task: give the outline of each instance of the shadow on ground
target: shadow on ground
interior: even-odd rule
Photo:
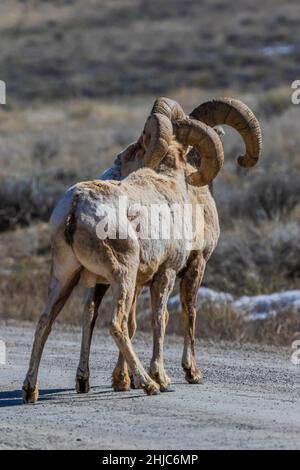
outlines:
[[[118,393],[114,392],[111,388],[103,387],[93,387],[89,394],[77,394],[74,389],[70,388],[43,389],[39,391],[39,398],[37,404],[49,401],[67,401],[76,399],[81,402],[87,402],[99,399],[103,400],[110,399],[124,399],[143,398],[147,396],[141,391],[134,391],[127,393],[122,392]],[[13,390],[11,391],[6,391],[0,392],[0,408],[18,406],[23,405],[22,390]]]

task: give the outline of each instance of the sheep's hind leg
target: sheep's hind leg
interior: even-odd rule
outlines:
[[[195,335],[196,313],[196,305],[197,293],[204,274],[206,263],[204,258],[195,257],[189,265],[181,281],[180,288],[180,295],[182,307],[182,312],[184,327],[184,347],[182,359],[182,366],[185,372],[186,381],[192,384],[197,384],[201,382],[202,375],[200,369],[196,366],[195,345]]]
[[[167,391],[171,383],[170,379],[166,373],[164,368],[163,355],[163,350],[165,331],[168,320],[167,302],[170,294],[174,286],[176,275],[175,270],[168,270],[157,274],[151,286],[152,317],[153,331],[153,354],[150,366],[149,374],[159,385],[161,391]]]
[[[134,379],[132,373],[128,371],[128,367],[123,355],[120,351],[119,353],[118,360],[116,365],[112,374],[112,385],[115,391],[127,391],[131,388],[135,388]],[[128,333],[131,340],[136,332],[136,307],[137,299],[141,289],[137,289],[134,295],[134,298],[129,315],[128,322]]]
[[[39,366],[44,346],[51,330],[52,325],[57,316],[60,312],[78,281],[80,276],[80,271],[76,271],[72,277],[64,281],[60,281],[52,276],[48,297],[45,308],[40,318],[36,328],[34,343],[33,342],[31,357],[29,367],[23,386],[23,403],[33,403],[37,401],[38,397],[38,390],[37,379]]]
[[[88,291],[84,308],[82,337],[80,359],[76,375],[76,389],[77,393],[87,393],[90,389],[89,379],[90,375],[89,368],[89,360],[92,337],[94,328],[98,315],[98,310],[102,300],[109,286],[110,285],[98,284],[93,288],[90,288]]]
[[[128,279],[121,279],[121,282],[116,282],[113,286],[114,296],[113,300],[115,305],[110,331],[112,336],[121,352],[128,364],[133,374],[135,386],[137,388],[142,388],[149,395],[159,393],[159,386],[152,380],[143,367],[133,348],[128,332],[128,316],[132,305],[134,293],[131,286],[135,285],[135,277]]]

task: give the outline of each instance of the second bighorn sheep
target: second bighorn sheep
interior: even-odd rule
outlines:
[[[194,203],[203,204],[205,208],[205,242],[203,250],[192,250],[185,266],[178,274],[180,278],[180,293],[184,330],[184,347],[182,361],[186,379],[190,383],[199,383],[201,379],[201,373],[196,364],[195,348],[196,295],[203,276],[206,264],[216,245],[219,237],[219,228],[218,215],[212,195],[207,186],[197,187],[188,185],[191,199]],[[253,167],[260,158],[262,143],[260,126],[252,111],[241,101],[230,98],[224,98],[204,103],[195,108],[190,117],[201,121],[213,127],[225,124],[231,126],[239,132],[246,145],[246,154],[238,158],[238,164],[244,167]],[[108,286],[101,284],[90,290],[86,301],[81,352],[79,365],[77,370],[76,387],[78,392],[87,392],[89,388],[89,354],[93,329],[97,318],[99,306]],[[144,154],[138,141],[127,147],[117,158],[114,166],[107,171],[103,178],[120,180],[145,164]],[[159,98],[155,103],[153,110],[165,115],[173,122],[185,116],[184,112],[177,103],[166,98]],[[128,390],[133,383],[129,378],[127,366],[121,353],[113,374],[113,386],[115,390]],[[137,289],[129,318],[129,333],[132,338],[136,329],[136,300],[139,292]],[[188,161],[192,166],[199,167],[201,163],[201,154],[193,148],[188,155]],[[152,360],[150,372],[162,388],[163,382],[155,370]],[[163,160],[157,171],[163,173],[167,170]],[[168,313],[166,309],[164,322],[167,323]],[[169,381],[165,376],[164,386],[168,385]],[[192,174],[193,168],[188,165],[188,171]],[[154,316],[154,329],[157,327]]]
[[[162,353],[166,306],[177,274],[183,270],[190,255],[182,240],[173,238],[160,240],[135,237],[100,239],[97,235],[97,227],[103,216],[102,206],[116,208],[120,197],[127,196],[129,206],[141,202],[145,205],[160,204],[176,204],[182,206],[194,197],[189,188],[188,182],[204,186],[210,184],[221,168],[224,156],[222,144],[216,132],[205,124],[182,115],[177,117],[175,106],[170,117],[156,103],[146,123],[141,137],[135,147],[134,154],[142,159],[146,168],[140,169],[121,182],[92,181],[80,183],[69,189],[56,207],[51,218],[52,240],[52,261],[49,293],[45,308],[38,322],[28,371],[23,386],[23,397],[25,402],[35,402],[38,397],[37,377],[42,352],[53,323],[73,289],[80,280],[91,287],[101,284],[109,284],[113,292],[112,306],[111,333],[119,349],[130,368],[134,378],[135,386],[143,388],[149,395],[159,392],[159,385],[147,374],[133,348],[128,330],[128,318],[135,296],[140,287],[150,283],[155,324],[155,341],[153,367],[152,373],[164,389],[168,380],[163,370]],[[196,170],[185,161],[190,146],[195,147],[202,155],[201,166]],[[165,170],[160,173],[153,172],[161,163]],[[131,226],[132,232],[137,231],[136,226]],[[197,233],[193,242],[197,244]],[[120,228],[116,225],[117,234]]]

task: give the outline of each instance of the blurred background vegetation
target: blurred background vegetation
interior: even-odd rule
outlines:
[[[50,255],[50,247],[47,221],[54,205],[67,187],[80,180],[97,178],[113,161],[116,154],[138,136],[155,97],[165,95],[179,101],[187,113],[204,100],[224,95],[240,98],[254,110],[262,125],[264,141],[262,162],[250,172],[237,168],[235,158],[244,148],[237,133],[228,129],[224,140],[226,164],[215,183],[215,195],[220,216],[222,233],[218,247],[208,266],[203,285],[238,296],[300,288],[300,107],[291,104],[291,82],[300,78],[300,49],[299,0],[234,1],[230,0],[163,0],[2,0],[0,4],[0,79],[7,83],[7,105],[0,108],[0,317],[34,319],[40,313],[46,294]],[[61,316],[62,321],[79,321],[82,312],[78,306],[80,291],[72,299]]]

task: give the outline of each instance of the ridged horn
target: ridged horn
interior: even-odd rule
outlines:
[[[160,114],[156,113],[152,113],[148,118],[145,125],[143,133],[143,138],[147,143],[146,151],[144,157],[145,165],[151,168],[155,169],[159,164],[166,154],[168,150],[172,137],[173,133],[172,124],[170,120],[167,116]],[[149,143],[146,141],[149,140]]]
[[[210,184],[219,172],[222,167],[224,159],[224,155],[222,143],[216,131],[204,123],[189,118],[173,121],[173,129],[178,141],[185,145],[192,145],[201,155],[201,164],[197,171],[189,175],[187,179],[188,183],[197,186],[204,186]]]
[[[152,114],[156,113],[164,115],[172,121],[180,119],[185,119],[186,115],[181,106],[175,101],[165,97],[160,97],[155,100],[151,113]]]
[[[145,155],[143,157],[144,164],[152,168],[156,168],[167,153],[173,134],[172,123],[174,120],[186,118],[186,115],[180,105],[175,101],[165,97],[156,98],[150,114],[147,120],[142,134],[138,141],[131,144],[116,157],[115,164],[118,165],[122,165],[134,157],[134,156],[142,147],[146,147]]]
[[[230,126],[237,130],[243,139],[246,147],[246,154],[238,157],[238,162],[240,166],[247,168],[254,166],[258,161],[261,155],[262,145],[262,140],[261,129],[258,120],[248,106],[239,100],[225,97],[225,98],[218,99],[206,102],[200,105],[191,112],[190,117],[198,120],[212,127],[219,125],[225,124]]]

